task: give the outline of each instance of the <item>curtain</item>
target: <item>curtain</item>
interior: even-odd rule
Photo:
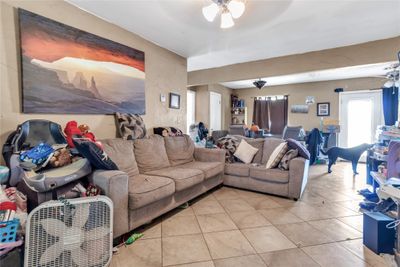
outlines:
[[[385,125],[394,125],[395,123],[398,119],[398,107],[399,101],[398,88],[396,87],[393,87],[389,88],[382,88],[383,107],[384,115]]]
[[[269,98],[263,99],[259,99],[255,98],[254,102],[253,117],[253,122],[257,125],[262,129],[266,129],[268,133],[275,134],[282,134],[284,129],[287,124],[288,112],[288,97],[286,96],[282,99],[273,99]]]
[[[271,102],[270,100],[266,100],[258,99],[255,98],[254,100],[253,119],[253,123],[257,125],[262,129],[267,129],[265,130],[269,131],[271,126],[270,125],[269,111]]]

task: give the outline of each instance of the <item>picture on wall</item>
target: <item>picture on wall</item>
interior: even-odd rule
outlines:
[[[330,104],[329,102],[326,102],[322,103],[317,103],[317,116],[330,116]]]
[[[89,114],[112,114],[116,112],[124,113],[145,114],[145,56],[143,52],[115,42],[52,20],[19,8],[19,24],[21,44],[22,90],[23,97],[22,104],[23,113]]]
[[[300,113],[307,114],[309,110],[309,106],[307,105],[292,105],[291,108],[291,113]]]
[[[180,109],[180,96],[179,94],[171,93],[169,95],[170,102],[169,100],[169,107],[175,109]]]

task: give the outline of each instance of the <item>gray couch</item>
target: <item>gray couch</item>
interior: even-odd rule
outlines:
[[[100,187],[103,193],[112,199],[114,204],[114,237],[117,237],[151,221],[161,215],[181,205],[215,187],[223,183],[231,186],[279,195],[292,198],[299,199],[305,186],[307,179],[308,162],[301,158],[294,159],[290,164],[291,171],[286,172],[275,169],[267,170],[261,166],[257,167],[241,163],[225,164],[225,151],[220,149],[208,149],[195,147],[189,136],[173,137],[163,137],[155,135],[149,138],[132,141],[117,139],[102,140],[106,152],[119,168],[119,171],[112,171],[96,170],[91,177],[92,182]],[[269,156],[275,146],[282,141],[277,139],[273,142],[262,139],[254,139],[256,143],[250,143],[260,149],[252,162],[262,164]]]
[[[266,169],[265,166],[273,150],[281,143],[285,140],[274,138],[256,139],[244,138],[251,146],[258,148],[257,154],[255,155],[251,164],[237,163],[226,163],[225,165],[224,184],[235,187],[282,196],[298,200],[301,196],[307,183],[308,175],[309,161],[301,157],[296,158],[291,160],[289,164],[289,170],[287,171],[276,168],[272,169]]]

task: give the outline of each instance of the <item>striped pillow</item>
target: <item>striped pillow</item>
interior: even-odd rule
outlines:
[[[288,150],[288,146],[286,142],[283,142],[276,147],[270,156],[267,162],[266,167],[267,169],[271,169],[277,167],[280,162]]]

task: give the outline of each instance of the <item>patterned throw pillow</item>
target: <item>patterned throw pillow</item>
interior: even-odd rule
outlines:
[[[291,138],[288,138],[286,141],[288,144],[289,149],[297,149],[298,151],[299,156],[309,160],[310,158],[310,153],[304,145],[303,145],[298,141]]]
[[[157,127],[153,129],[154,134],[157,134],[165,137],[170,136],[183,136],[183,132],[179,129],[174,127]]]
[[[289,164],[291,160],[297,157],[299,153],[297,149],[292,149],[286,152],[286,153],[280,162],[278,166],[279,169],[284,170],[289,170]]]
[[[217,140],[217,145],[219,148],[224,149],[226,150],[225,161],[228,163],[234,163],[235,161],[235,159],[234,154],[240,142],[238,139],[230,136],[225,136],[227,137],[223,137]]]
[[[116,113],[115,115],[120,136],[125,140],[132,140],[144,138],[147,136],[147,131],[143,120],[141,116],[136,114],[126,114]]]
[[[270,156],[266,165],[267,170],[268,169],[271,169],[277,167],[279,163],[288,150],[288,146],[286,142],[283,142],[276,147]]]
[[[74,138],[73,141],[75,147],[82,156],[86,158],[91,163],[93,167],[97,169],[110,170],[118,170],[117,166],[100,147],[97,146],[97,144],[89,140]]]

